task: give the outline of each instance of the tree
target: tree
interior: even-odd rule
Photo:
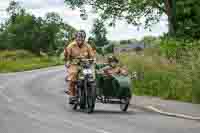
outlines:
[[[103,22],[98,19],[96,20],[95,21],[95,22],[93,26],[92,33],[94,37],[94,39],[93,39],[96,46],[98,47],[102,47],[108,44],[109,43],[106,37],[107,31],[103,23]]]
[[[47,23],[50,24],[55,24],[60,25],[63,21],[61,17],[60,17],[58,13],[52,12],[48,12],[50,13],[47,13],[45,18]]]
[[[187,0],[183,1],[181,0],[177,0],[176,4],[177,6],[176,18],[177,22],[177,36],[180,37],[196,39],[199,39],[200,37],[200,9],[200,1],[198,0]]]
[[[172,36],[175,32],[175,8],[175,1],[177,0],[65,0],[65,3],[68,5],[72,8],[78,7],[80,8],[84,8],[84,5],[91,5],[94,9],[96,12],[100,13],[100,15],[101,19],[106,20],[111,20],[109,25],[115,25],[115,21],[118,19],[124,19],[130,24],[137,26],[142,24],[141,19],[144,18],[145,20],[145,28],[150,28],[151,25],[158,22],[161,15],[165,14],[168,16],[169,24],[169,31]]]
[[[0,27],[0,49],[24,49],[32,52],[39,55],[41,50],[46,53],[50,55],[50,54],[54,54],[62,48],[64,47],[65,43],[66,40],[63,40],[64,35],[63,35],[62,31],[67,32],[67,36],[66,37],[68,41],[72,38],[72,34],[76,31],[76,29],[63,22],[61,18],[58,14],[53,12],[47,13],[45,18],[37,17],[31,14],[27,13],[25,9],[21,8],[20,4],[18,2],[12,1],[7,9],[7,10],[10,14],[10,16],[7,22]]]
[[[128,40],[120,40],[120,44],[124,45],[122,44],[128,44]]]
[[[44,51],[50,53],[48,54],[53,54],[53,50],[54,51],[58,48],[56,42],[56,36],[57,34],[60,30],[60,26],[62,22],[62,20],[60,16],[57,13],[53,12],[49,12],[51,13],[47,13],[45,16],[45,19],[44,20],[45,24],[43,28],[44,32],[45,33],[47,38],[46,37],[46,42],[49,46],[47,47],[49,48]]]
[[[13,22],[14,23],[16,16],[21,13],[23,14],[24,13],[24,9],[21,7],[19,2],[12,0],[9,4],[8,8],[6,10],[11,17],[10,19],[12,23]]]
[[[18,4],[20,3],[13,0],[9,3],[8,9],[7,7],[6,11],[12,16],[13,15],[19,14],[18,13],[21,8],[20,4]]]
[[[109,54],[114,52],[114,44],[110,44],[104,47],[104,54]]]

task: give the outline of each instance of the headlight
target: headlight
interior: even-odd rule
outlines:
[[[82,80],[85,78],[82,76],[80,76],[79,79]]]
[[[92,74],[92,70],[90,69],[84,69],[83,72],[84,75]]]

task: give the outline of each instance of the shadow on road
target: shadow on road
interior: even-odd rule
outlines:
[[[97,109],[92,113],[88,115],[117,115],[115,116],[121,115],[125,116],[138,115],[136,116],[143,115],[149,115],[151,113],[153,115],[158,115],[150,112],[148,112],[144,111],[136,109],[137,110],[130,110],[126,112],[124,112],[117,110],[112,109],[114,110],[108,110],[104,109],[106,110],[101,109]],[[79,109],[75,111],[71,109],[70,110],[68,106],[67,109],[67,111],[73,113],[79,113],[88,114],[82,110],[79,110]]]
[[[130,115],[137,114],[133,111],[129,111],[125,112],[120,111],[106,110],[96,110],[92,113],[95,114],[106,114],[104,115],[108,114],[108,115],[112,114],[113,116],[113,114],[120,115],[118,114],[123,115]]]

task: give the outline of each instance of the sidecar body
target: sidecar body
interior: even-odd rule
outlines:
[[[109,76],[101,72],[99,72],[102,68],[106,67],[107,64],[96,64],[96,80],[97,94],[97,98],[100,102],[105,103],[121,104],[121,110],[126,111],[127,109],[132,96],[131,82],[131,78],[127,75],[128,76],[120,75],[115,75]]]

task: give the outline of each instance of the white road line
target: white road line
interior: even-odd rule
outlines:
[[[181,114],[172,113],[163,111],[152,106],[147,106],[147,108],[155,112],[165,115],[170,116],[183,118],[187,119],[196,120],[200,120],[200,117],[195,117],[187,115]]]

